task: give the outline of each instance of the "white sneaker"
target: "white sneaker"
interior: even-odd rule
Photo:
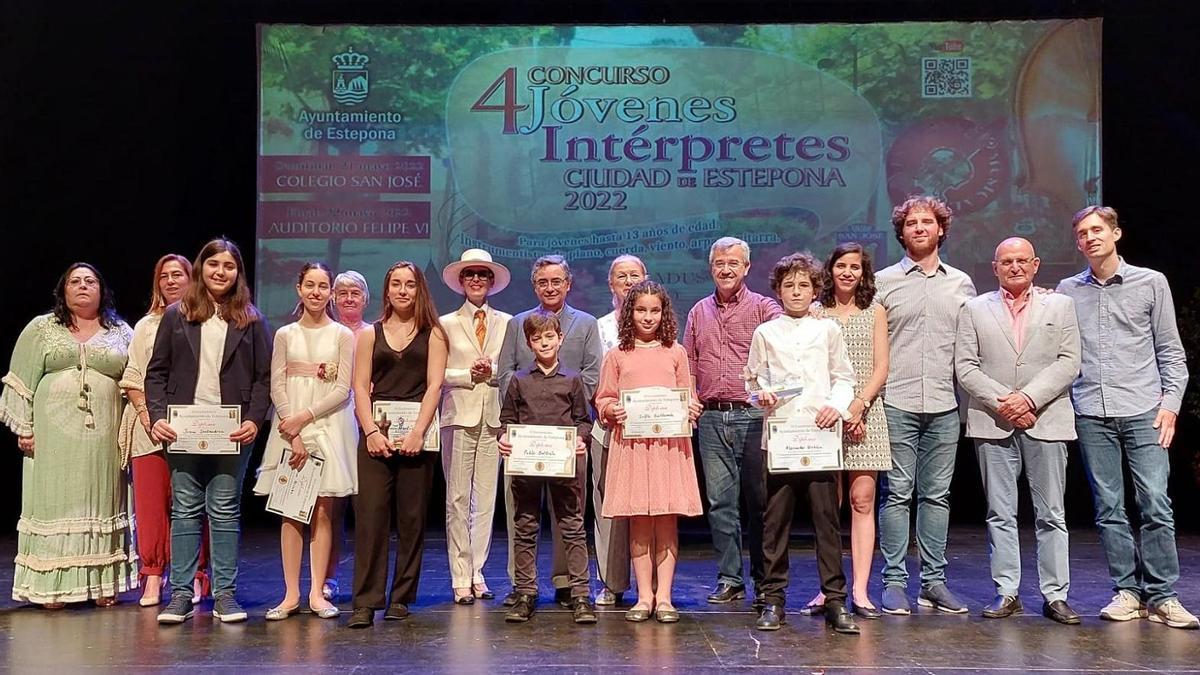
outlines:
[[[1099,614],[1100,618],[1112,621],[1127,621],[1140,618],[1145,618],[1148,614],[1146,606],[1132,593],[1126,590],[1121,590],[1114,595],[1110,603],[1101,610]]]
[[[1149,620],[1153,622],[1162,623],[1170,627],[1184,629],[1200,629],[1200,622],[1197,617],[1184,608],[1178,598],[1171,598],[1150,609]]]

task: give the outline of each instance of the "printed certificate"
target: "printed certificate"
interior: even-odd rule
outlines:
[[[412,429],[418,418],[421,402],[383,401],[373,401],[372,406],[372,415],[381,432],[387,436],[397,448]],[[423,450],[437,453],[440,449],[440,434],[439,417],[436,411],[425,435]]]
[[[241,426],[241,406],[231,405],[168,405],[167,422],[177,434],[177,440],[168,446],[167,452],[185,454],[236,455],[240,453],[240,444],[229,440],[229,436]]]
[[[505,474],[512,476],[530,476],[574,478],[576,474],[576,427],[568,427],[532,425],[509,425],[507,429],[508,441],[512,446],[512,451],[505,461]]]
[[[309,525],[320,487],[323,469],[324,459],[311,454],[300,470],[292,469],[289,463],[294,451],[286,447],[266,502],[266,511]]]
[[[690,391],[686,388],[647,387],[620,391],[620,401],[627,414],[622,433],[624,439],[645,439],[691,437],[692,431],[689,415]]]
[[[772,418],[767,420],[767,441],[768,469],[770,473],[783,473],[817,471],[834,471],[843,469],[842,442],[842,424],[840,420],[832,429],[819,429],[809,415],[795,415],[789,418]]]

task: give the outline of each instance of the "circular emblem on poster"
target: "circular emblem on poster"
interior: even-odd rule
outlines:
[[[913,194],[935,195],[943,199],[958,216],[978,211],[994,201],[1003,189],[1007,189],[1010,177],[1009,162],[1002,139],[1003,127],[999,125],[982,125],[965,118],[943,117],[917,122],[900,133],[887,153],[886,164],[889,197],[897,205]]]
[[[197,448],[200,450],[206,450],[209,446],[208,442],[203,440],[197,442]]]

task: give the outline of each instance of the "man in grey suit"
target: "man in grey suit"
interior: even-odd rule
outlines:
[[[498,359],[498,376],[502,399],[514,372],[534,366],[534,356],[524,338],[523,323],[528,315],[540,308],[558,315],[562,326],[563,340],[558,356],[561,367],[578,372],[581,376],[589,399],[593,398],[598,382],[603,354],[603,346],[595,317],[565,303],[571,287],[572,277],[568,262],[561,255],[545,255],[534,261],[531,277],[534,291],[539,300],[539,307],[521,312],[510,319]],[[556,519],[551,512],[553,550],[552,561],[552,579],[556,589],[556,600],[568,608],[571,600],[565,553],[562,548]],[[504,480],[509,542],[508,576],[513,580],[514,562],[512,543],[514,505],[508,476]],[[517,593],[513,590],[504,600],[505,607],[515,603]],[[584,487],[580,484],[581,500],[586,504],[586,498],[582,493]]]
[[[1001,288],[968,301],[959,313],[955,354],[956,375],[969,398],[965,433],[974,439],[988,505],[991,571],[998,595],[981,613],[986,618],[1002,618],[1023,612],[1019,594],[1021,566],[1017,528],[1017,480],[1024,465],[1034,504],[1039,578],[1044,616],[1064,624],[1080,624],[1080,616],[1066,603],[1069,586],[1068,531],[1066,527],[1063,498],[1067,457],[1066,441],[1076,439],[1073,410],[1068,391],[1080,368],[1080,340],[1073,300],[1064,295],[1039,293],[1032,286],[1040,263],[1030,242],[1019,237],[1002,241],[995,251],[993,267]]]

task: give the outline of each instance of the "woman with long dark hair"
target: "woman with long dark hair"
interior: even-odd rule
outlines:
[[[319,457],[323,463],[318,494],[311,516],[310,568],[312,586],[306,603],[319,618],[334,619],[340,612],[322,593],[331,551],[333,501],[357,493],[356,451],[358,431],[349,402],[354,342],[352,330],[332,319],[331,302],[333,279],[329,267],[319,262],[309,262],[301,270],[296,284],[298,320],[280,328],[275,335],[272,357],[271,391],[278,423],[270,433],[254,490],[257,495],[269,495],[287,449],[291,449],[290,467],[301,469],[311,455]],[[267,620],[283,620],[301,610],[301,569],[305,523],[284,518],[281,533],[281,551],[286,591],[283,601],[266,613]]]
[[[0,397],[0,420],[16,434],[23,455],[22,500],[12,598],[58,610],[67,603],[91,600],[98,606],[112,606],[120,592],[137,587],[130,537],[126,490],[117,438],[123,400],[117,383],[125,369],[132,330],[116,314],[110,289],[95,266],[80,262],[69,266],[55,287],[53,312],[34,318],[19,335]]]
[[[228,438],[241,446],[237,455],[167,454],[172,473],[171,572],[172,597],[157,619],[164,624],[182,623],[194,614],[191,583],[197,569],[204,514],[208,519],[213,575],[213,614],[223,622],[245,621],[247,615],[235,599],[239,543],[241,487],[254,441],[264,424],[271,404],[269,391],[271,346],[267,324],[252,301],[241,254],[234,242],[218,238],[203,246],[193,266],[192,284],[179,303],[168,308],[161,322],[144,382],[151,421],[151,439],[158,443],[173,443],[178,436],[167,420],[167,405],[237,405],[241,411],[241,424]]]
[[[358,449],[359,490],[354,502],[356,520],[353,612],[348,626],[354,629],[372,626],[376,609],[386,608],[384,619],[399,620],[408,617],[408,605],[416,599],[421,563],[428,500],[438,456],[424,450],[424,437],[434,420],[444,378],[448,348],[425,277],[415,264],[404,261],[393,264],[383,279],[383,313],[372,329],[358,332],[353,380],[354,402],[362,433]],[[376,420],[372,410],[374,401],[419,402],[419,412],[408,433],[397,443],[393,443],[387,430]],[[389,540],[393,522],[398,535],[391,589],[387,592]]]
[[[836,247],[826,263],[823,284],[819,297],[827,317],[835,319],[841,325],[849,359],[855,372],[855,397],[848,408],[852,416],[844,425],[844,464],[848,474],[851,518],[852,598],[854,613],[864,619],[875,619],[881,615],[869,598],[867,590],[875,543],[875,514],[877,474],[892,467],[887,421],[881,406],[872,405],[880,393],[887,378],[889,355],[886,311],[874,300],[876,289],[871,256],[860,243],[846,242]],[[811,613],[824,606],[824,595],[819,595],[804,609]]]

